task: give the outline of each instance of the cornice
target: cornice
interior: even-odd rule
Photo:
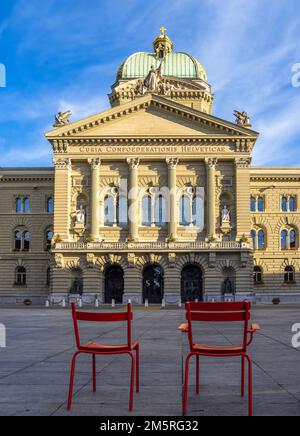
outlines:
[[[41,177],[43,176],[13,176],[15,175],[9,176],[0,176],[0,183],[4,183],[19,182],[17,183],[24,182],[54,182],[54,173],[53,176]]]
[[[263,176],[265,175],[255,176],[251,175],[250,177],[250,181],[251,183],[258,182],[295,182],[300,183],[300,175],[290,176],[267,176],[269,175]]]

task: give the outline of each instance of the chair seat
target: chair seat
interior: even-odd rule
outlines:
[[[138,347],[138,343],[136,342],[131,345],[131,349],[129,349],[128,345],[116,345],[98,344],[91,342],[90,342],[81,346],[81,351],[98,352],[105,353],[105,352],[109,353],[110,352],[115,352],[130,351],[134,350]]]
[[[201,353],[210,354],[234,354],[243,353],[244,351],[242,347],[214,347],[208,346],[201,344],[194,344],[193,347],[193,351]]]

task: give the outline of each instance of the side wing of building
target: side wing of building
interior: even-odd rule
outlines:
[[[299,242],[300,220],[300,168],[284,168],[252,167],[250,173],[251,195],[250,203],[251,213],[251,233],[254,249],[254,274],[255,284],[254,291],[256,292],[258,301],[269,302],[273,300],[274,296],[278,296],[283,302],[300,302],[300,263]]]
[[[54,180],[54,170],[50,168],[0,168],[0,283],[0,302],[11,303],[23,303],[26,298],[36,305],[45,301],[45,297],[49,292],[51,277],[51,270],[50,239],[53,234]]]

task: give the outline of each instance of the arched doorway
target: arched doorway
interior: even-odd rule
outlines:
[[[143,274],[143,295],[144,303],[147,298],[150,304],[161,304],[163,299],[164,293],[164,272],[161,266],[157,265],[151,265],[146,267]]]
[[[111,304],[113,299],[114,299],[117,304],[123,304],[124,284],[124,274],[123,269],[119,266],[115,265],[108,268],[105,273],[105,304]]]
[[[200,302],[203,300],[203,275],[202,270],[199,266],[190,264],[184,267],[182,271],[181,278],[181,294],[182,302],[194,301],[197,300]]]

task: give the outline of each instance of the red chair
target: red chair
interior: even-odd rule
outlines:
[[[183,414],[187,413],[189,375],[189,365],[191,357],[196,356],[196,392],[198,396],[200,392],[200,356],[215,357],[241,357],[242,363],[241,396],[244,397],[245,391],[245,360],[248,360],[248,376],[249,402],[249,416],[253,416],[252,383],[252,360],[247,354],[247,348],[253,341],[254,333],[260,330],[260,326],[254,323],[249,331],[250,311],[252,305],[248,302],[242,302],[240,303],[187,303],[186,307],[188,324],[183,324],[178,328],[183,332],[188,333],[191,353],[186,357],[185,377],[183,403]],[[212,347],[200,344],[194,342],[193,331],[193,322],[244,322],[243,344],[236,347]]]
[[[74,377],[76,360],[79,354],[90,354],[93,358],[93,392],[96,392],[96,355],[113,355],[128,354],[131,358],[131,378],[130,393],[129,410],[132,411],[133,407],[135,368],[136,370],[136,391],[139,392],[139,346],[138,342],[132,343],[131,338],[131,323],[133,318],[131,302],[129,303],[127,312],[109,313],[95,313],[77,312],[76,309],[75,304],[72,304],[72,313],[75,332],[76,342],[78,350],[74,355],[72,361],[68,402],[68,410],[71,410],[72,402]],[[127,344],[123,345],[110,345],[98,344],[91,342],[85,344],[81,344],[78,325],[78,321],[99,322],[127,322]],[[136,353],[136,366],[135,363],[134,350]]]

